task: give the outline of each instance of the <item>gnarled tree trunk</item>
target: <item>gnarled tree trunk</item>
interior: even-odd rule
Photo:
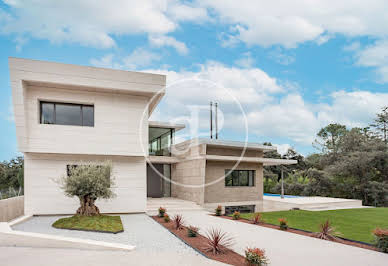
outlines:
[[[100,213],[98,207],[94,205],[94,203],[96,199],[90,197],[90,195],[85,195],[87,196],[80,197],[80,206],[77,211],[77,215],[92,216],[101,214]]]

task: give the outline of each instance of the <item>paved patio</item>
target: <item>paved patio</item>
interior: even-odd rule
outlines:
[[[364,266],[368,265],[373,266],[386,266],[388,261],[388,254],[378,252],[341,244],[309,237],[258,226],[250,224],[233,221],[213,216],[204,211],[194,211],[192,212],[181,212],[186,224],[196,226],[200,228],[200,233],[203,234],[210,228],[219,228],[234,237],[235,243],[232,248],[237,252],[243,255],[246,247],[255,247],[264,248],[271,262],[270,266],[279,266],[283,265],[294,266],[322,266],[332,266],[357,265]]]

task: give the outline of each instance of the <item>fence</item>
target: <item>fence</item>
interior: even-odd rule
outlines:
[[[24,213],[24,196],[19,196],[10,198],[0,200],[0,222],[7,222],[18,217],[23,215]]]

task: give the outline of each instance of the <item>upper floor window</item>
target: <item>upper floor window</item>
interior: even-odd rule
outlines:
[[[43,124],[73,125],[80,126],[87,126],[94,127],[94,106],[92,105],[73,104],[67,103],[41,102],[40,103],[40,123]]]
[[[162,156],[170,156],[170,147],[173,143],[174,129],[167,128],[163,128],[149,127],[149,154],[151,155]]]
[[[255,182],[254,183],[255,177],[255,170],[235,170],[231,171],[229,169],[225,170],[225,186],[254,186]]]

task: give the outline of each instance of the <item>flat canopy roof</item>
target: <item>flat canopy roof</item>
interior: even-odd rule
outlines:
[[[228,156],[210,155],[206,155],[206,159],[210,161],[227,161],[238,162],[236,161],[243,162],[261,163],[265,166],[284,165],[297,164],[298,162],[297,160],[279,159],[273,158],[253,157]]]
[[[254,143],[250,142],[246,143],[241,141],[232,141],[226,140],[212,139],[200,138],[197,138],[189,140],[176,144],[177,145],[188,143],[200,145],[201,144],[205,144],[211,146],[223,147],[232,148],[242,148],[246,147],[246,149],[253,150],[261,150],[265,152],[268,151],[275,151],[277,150],[276,146],[269,146],[258,143]]]
[[[185,125],[183,124],[178,124],[169,122],[155,121],[149,121],[149,127],[162,128],[168,128],[175,129],[175,131],[181,130],[181,129],[185,128]]]

